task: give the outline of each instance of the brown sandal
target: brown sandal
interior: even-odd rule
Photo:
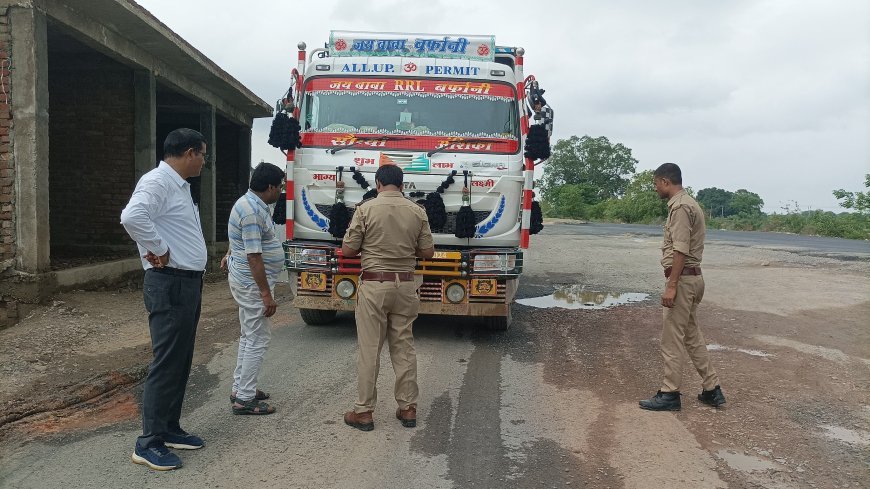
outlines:
[[[270,394],[261,390],[257,389],[256,392],[254,399],[259,400],[266,400],[270,398]],[[237,399],[237,397],[234,392],[230,397],[230,401],[234,403]]]
[[[232,406],[232,412],[236,415],[267,415],[276,412],[275,408],[266,402],[255,399],[244,401],[237,399]]]

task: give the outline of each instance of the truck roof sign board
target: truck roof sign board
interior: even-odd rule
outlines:
[[[388,56],[397,57],[414,57],[460,59],[483,61],[493,61],[496,49],[494,36],[397,33],[379,33],[344,31],[331,31],[328,48],[330,56],[341,57],[355,56],[360,57]]]

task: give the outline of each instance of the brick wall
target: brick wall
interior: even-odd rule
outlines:
[[[134,92],[133,71],[95,52],[84,57],[72,57],[49,53],[49,86],[50,108],[49,132],[50,148],[49,189],[52,256],[65,250],[86,247],[97,253],[101,247],[132,244],[119,222],[121,212],[134,188]]]
[[[11,84],[9,67],[11,62],[11,37],[6,10],[0,12],[0,263],[4,262],[13,258],[16,252],[15,245],[15,211],[14,207],[15,193],[15,172],[10,134],[12,126],[11,103]]]

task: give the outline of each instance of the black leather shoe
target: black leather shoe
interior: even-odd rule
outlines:
[[[639,401],[639,404],[642,409],[657,411],[678,411],[681,409],[680,392],[666,392],[658,391],[656,395],[647,400],[643,400]]]
[[[726,403],[725,397],[724,396],[719,385],[718,385],[714,387],[714,389],[709,391],[703,390],[701,394],[698,395],[698,400],[703,403],[710,405],[714,407],[718,407]]]

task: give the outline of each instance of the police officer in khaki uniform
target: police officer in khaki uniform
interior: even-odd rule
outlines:
[[[702,379],[702,392],[698,396],[698,401],[717,407],[725,403],[716,372],[711,364],[703,335],[697,323],[697,308],[703,297],[705,285],[700,266],[704,247],[705,229],[704,213],[698,203],[683,188],[680,168],[674,163],[664,163],[654,171],[655,188],[660,197],[668,200],[668,216],[664,229],[663,256],[661,261],[666,279],[665,290],[661,298],[663,309],[663,328],[661,340],[661,350],[664,363],[664,380],[661,389],[651,399],[639,401],[640,408],[658,411],[677,411],[681,409],[680,394],[685,351]]]
[[[374,427],[372,414],[377,400],[377,381],[381,348],[386,338],[396,378],[394,393],[398,405],[396,416],[405,427],[416,427],[416,406],[418,394],[416,356],[411,324],[417,318],[420,304],[417,290],[422,282],[415,278],[416,258],[430,259],[434,254],[434,243],[425,211],[417,204],[405,198],[401,191],[403,184],[403,172],[397,165],[385,165],[378,169],[375,176],[378,197],[359,203],[343,240],[342,253],[348,257],[361,255],[361,273],[355,314],[358,340],[358,398],[353,410],[345,413],[344,423],[361,430],[370,432]]]

